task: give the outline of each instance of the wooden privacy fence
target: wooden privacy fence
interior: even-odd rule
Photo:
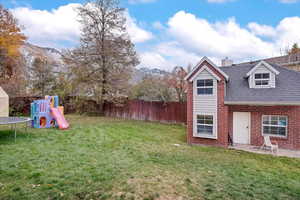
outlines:
[[[112,103],[106,103],[104,111],[105,116],[121,118],[138,120],[153,121],[157,121],[167,123],[186,123],[187,119],[187,113],[186,103],[174,102],[149,102],[138,100],[132,100],[125,104],[126,105],[119,106]]]
[[[187,112],[186,103],[174,102],[150,102],[139,100],[130,100],[123,105],[114,104],[109,102],[104,104],[104,114],[105,116],[121,118],[139,120],[151,121],[155,121],[167,123],[186,123]],[[65,114],[78,113],[96,113],[101,114],[101,107],[96,101],[90,100],[84,100],[79,103],[77,102],[75,97],[67,97],[61,102],[65,109]],[[35,96],[37,97],[13,97],[9,99],[10,105],[10,115],[13,116],[26,115],[26,116],[30,115],[30,103],[37,99],[41,99],[42,97]]]

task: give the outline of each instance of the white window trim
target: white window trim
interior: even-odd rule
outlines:
[[[271,77],[271,73],[267,72],[265,73],[254,73],[254,78],[253,76],[254,80],[254,86],[257,88],[268,88],[270,87]],[[255,77],[256,74],[269,74],[269,78],[265,78],[257,79]],[[256,85],[256,81],[268,81],[268,84],[266,85]]]
[[[202,138],[214,139],[218,139],[217,130],[218,125],[217,122],[217,114],[213,113],[207,113],[195,112],[193,118],[194,116],[193,123],[194,121],[193,130],[193,137]],[[205,134],[198,134],[197,129],[197,124],[198,126],[197,119],[197,115],[208,115],[213,116],[213,135]]]
[[[212,77],[211,79],[209,78],[202,79],[202,78],[200,79],[196,79],[196,92],[198,96],[213,96],[215,91],[214,90],[214,83],[215,85],[214,80]],[[198,86],[198,80],[212,80],[213,84],[212,86]],[[212,94],[198,94],[198,89],[200,88],[204,88],[202,89],[211,88],[212,90]]]
[[[288,116],[284,115],[262,115],[261,120],[261,125],[262,123],[261,130],[262,136],[268,136],[280,138],[287,138],[288,136]],[[285,127],[286,131],[286,135],[285,136],[270,134],[264,134],[263,129],[264,124],[263,123],[263,117],[265,116],[272,116],[285,117],[286,119],[287,125],[285,126],[275,125],[271,125],[269,126],[278,127]]]

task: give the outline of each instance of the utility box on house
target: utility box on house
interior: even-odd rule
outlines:
[[[8,117],[9,115],[9,97],[5,91],[0,87],[0,117]]]

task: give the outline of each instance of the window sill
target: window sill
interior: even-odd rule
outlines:
[[[269,136],[271,138],[282,139],[285,140],[283,139],[288,139],[288,137],[286,136],[273,135],[269,134],[263,134],[263,136]]]
[[[200,135],[193,135],[193,137],[200,138],[213,139],[217,139],[217,137],[213,135],[208,135],[202,134]]]
[[[254,85],[253,88],[256,89],[262,89],[266,88],[264,89],[269,88],[276,88],[270,85],[260,86]]]

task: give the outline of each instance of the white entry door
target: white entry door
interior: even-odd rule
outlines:
[[[250,116],[251,116],[249,112],[233,112],[233,143],[242,144],[250,144]]]

